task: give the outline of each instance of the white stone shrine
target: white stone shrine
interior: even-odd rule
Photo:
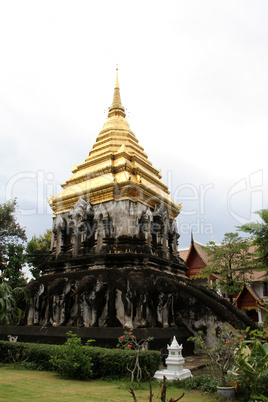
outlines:
[[[154,374],[154,378],[162,380],[165,375],[167,380],[175,380],[179,379],[181,380],[192,376],[190,369],[184,369],[183,366],[186,360],[182,356],[182,352],[183,346],[178,344],[175,335],[170,346],[167,345],[168,352],[168,356],[166,360],[167,369],[159,370]]]

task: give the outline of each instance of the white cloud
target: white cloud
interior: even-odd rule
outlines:
[[[265,144],[268,126],[267,110],[268,62],[267,46],[268,30],[266,19],[268,8],[267,2],[238,0],[226,1],[144,1],[128,2],[115,0],[94,2],[82,1],[26,1],[2,2],[0,6],[1,63],[0,68],[0,129],[2,140],[0,151],[2,166],[0,181],[1,201],[5,201],[8,187],[16,175],[26,175],[24,179],[14,185],[13,191],[23,211],[37,209],[38,213],[31,216],[20,216],[29,236],[42,233],[50,226],[51,215],[47,213],[46,197],[71,175],[72,163],[80,163],[85,159],[106,119],[104,111],[111,104],[115,74],[115,65],[119,63],[119,75],[122,102],[128,110],[130,126],[156,168],[162,168],[163,180],[172,186],[171,193],[176,195],[177,189],[184,185],[192,186],[200,195],[200,188],[213,185],[205,194],[205,198],[196,201],[183,199],[184,212],[197,211],[192,217],[182,215],[178,221],[197,226],[196,236],[202,241],[209,241],[209,234],[204,233],[204,224],[212,224],[219,241],[225,232],[234,230],[241,214],[245,219],[252,219],[252,208],[268,207],[267,150]],[[250,175],[262,170],[262,183],[257,190],[263,195],[251,202],[253,191],[249,183]],[[228,200],[231,189],[245,178],[248,187]],[[180,245],[187,245],[191,236],[183,232]],[[29,173],[34,177],[43,176],[42,186],[28,177]],[[205,202],[205,209],[199,206]]]

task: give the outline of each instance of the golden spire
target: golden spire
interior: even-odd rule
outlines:
[[[114,91],[113,100],[111,107],[109,108],[108,117],[109,118],[113,116],[121,116],[125,118],[126,115],[125,112],[124,108],[121,103],[120,91],[118,77],[118,67],[116,67],[116,79]]]
[[[177,216],[180,212],[181,207],[174,202],[171,197],[167,187],[161,180],[161,175],[158,169],[155,169],[134,134],[130,129],[129,125],[125,117],[125,110],[121,103],[120,93],[118,79],[118,69],[116,69],[116,79],[112,104],[109,110],[108,117],[91,150],[88,156],[83,163],[73,166],[72,175],[62,186],[63,190],[55,197],[51,198],[50,204],[55,214],[66,212],[78,201],[80,197],[90,201],[92,205],[113,201],[118,201],[126,199],[141,203],[148,206],[153,210],[160,202],[164,204],[172,219]]]

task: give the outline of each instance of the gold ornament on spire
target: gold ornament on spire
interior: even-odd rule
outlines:
[[[111,107],[109,109],[108,116],[109,118],[113,116],[121,116],[124,118],[126,117],[125,110],[121,102],[120,92],[118,76],[118,66],[116,69],[116,79],[114,91],[113,99]]]

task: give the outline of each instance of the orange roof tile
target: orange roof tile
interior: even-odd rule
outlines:
[[[265,301],[259,297],[255,291],[253,290],[252,286],[248,285],[249,286],[244,286],[240,292],[238,294],[235,300],[234,299],[234,303],[238,303],[237,302],[241,295],[244,290],[247,289],[248,291],[257,302],[262,306],[266,305],[265,304]]]
[[[186,261],[189,251],[189,249],[185,250],[179,250],[179,256],[185,261]]]

